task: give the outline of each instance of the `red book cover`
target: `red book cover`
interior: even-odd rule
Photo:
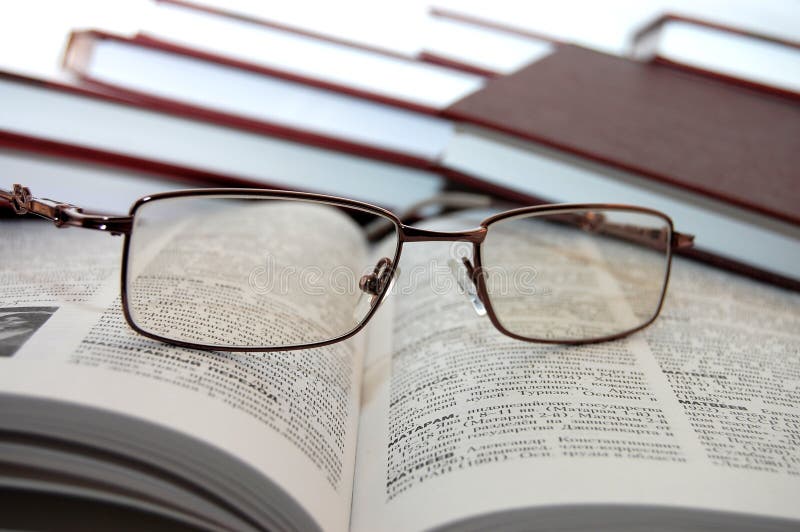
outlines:
[[[797,185],[800,165],[800,105],[793,100],[767,95],[673,69],[612,56],[575,46],[564,45],[548,56],[511,75],[488,81],[484,89],[468,96],[444,111],[443,115],[455,120],[472,123],[627,170],[642,176],[701,194],[795,224],[800,224],[800,189]]]
[[[798,193],[790,185],[800,158],[800,103],[657,64],[647,64],[570,45],[557,45],[555,52],[513,74],[487,80],[484,87],[443,110],[431,109],[359,90],[285,73],[144,37],[131,41],[138,45],[189,56],[408,109],[433,114],[459,122],[472,123],[581,156],[649,178],[795,224],[800,224]],[[435,167],[437,163],[362,144],[187,106],[183,111],[198,117],[363,155],[420,167]],[[91,39],[126,40],[120,37],[99,32],[81,32],[72,40],[71,49],[77,50],[76,42]],[[129,93],[140,101],[169,110],[182,104]],[[81,53],[72,53],[68,66],[86,81],[102,86],[81,72]]]

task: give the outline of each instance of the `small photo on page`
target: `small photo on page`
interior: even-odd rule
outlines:
[[[0,357],[12,357],[20,347],[54,314],[58,307],[6,307],[0,309]]]

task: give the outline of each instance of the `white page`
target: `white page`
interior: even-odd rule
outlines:
[[[482,77],[434,65],[313,38],[256,24],[191,9],[163,4],[154,9],[141,29],[143,33],[188,47],[269,68],[435,109],[442,109],[482,87],[484,82]]]
[[[296,72],[298,59],[313,67],[310,74],[328,79],[330,67],[323,58],[334,49],[343,49],[334,42],[347,43],[356,48],[364,47],[411,59],[429,54],[493,72],[509,73],[549,53],[550,42],[434,16],[424,4],[404,3],[401,7],[366,3],[337,4],[335,9],[325,5],[300,2],[270,2],[199,0],[188,5],[199,10],[207,9],[236,20],[227,23],[217,20],[213,39],[208,39],[208,32],[195,31],[205,23],[209,31],[208,18],[186,17],[186,9],[164,6],[144,23],[143,31],[169,39],[265,64],[280,64],[281,68]],[[243,19],[261,23],[262,39],[279,37],[301,47],[309,48],[314,44],[324,52],[314,57],[298,57],[291,47],[253,49],[236,45],[241,40],[240,31],[255,33]],[[413,78],[399,82],[393,76],[388,78],[375,71],[358,69],[347,83],[381,83],[371,88],[385,94],[401,90]],[[434,91],[441,91],[446,86],[431,79],[396,93],[405,98],[430,98]],[[443,70],[420,67],[420,75],[438,72],[443,75]],[[189,20],[197,22],[196,29],[189,30],[181,23]],[[349,55],[378,57],[351,49]],[[230,38],[222,36],[226,27],[230,29]],[[387,66],[401,64],[396,61],[385,61]],[[305,34],[312,35],[322,40],[300,37]],[[346,62],[336,61],[339,68],[344,69]]]
[[[437,250],[406,247],[402,264],[406,272],[396,285],[393,338],[369,356],[365,371],[352,530],[417,530],[502,510],[596,504],[674,507],[800,519],[794,500],[798,489],[797,442],[792,427],[800,413],[796,395],[798,295],[677,259],[668,297],[660,317],[650,328],[621,341],[577,347],[523,343],[500,335],[487,319],[474,316],[465,298],[448,286],[446,261],[457,253],[457,247],[440,245]],[[726,443],[727,435],[736,433],[746,442]],[[558,521],[569,527],[569,511]],[[758,377],[764,388],[750,385]]]
[[[426,18],[427,0],[410,0],[400,3],[378,3],[366,0],[343,0],[335,3],[321,2],[317,0],[300,0],[289,2],[277,0],[192,0],[191,5],[249,19],[268,21],[278,26],[301,29],[363,46],[373,47],[392,53],[414,58],[420,52],[420,22]]]
[[[670,21],[665,24],[659,37],[658,55],[679,63],[773,86],[792,91],[800,91],[800,50],[796,48],[680,21]]]
[[[108,31],[132,34],[148,21],[149,14],[155,5],[155,0],[119,0],[112,3],[101,0],[74,0],[68,3],[45,0],[26,0],[6,9],[0,23],[0,68],[41,76],[57,78],[62,76],[60,65],[62,52],[70,31],[77,29],[102,28]],[[223,3],[226,9],[246,15],[251,8],[267,14],[280,24],[299,19],[310,28],[355,42],[373,46],[412,57],[416,55],[419,48],[419,21],[425,17],[428,4],[423,0],[410,0],[397,5],[377,5],[373,2],[345,0],[333,4],[321,3],[316,0],[297,2],[231,0]],[[213,6],[214,1],[198,0],[197,4]]]
[[[800,278],[800,232],[797,227],[710,199],[650,180],[645,180],[607,166],[583,161],[546,147],[527,145],[522,149],[511,142],[497,142],[467,130],[456,134],[443,159],[445,165],[491,181],[513,190],[518,190],[552,202],[622,203],[653,208],[668,214],[674,222],[677,230],[696,235],[696,244],[699,248],[795,279]]]
[[[468,15],[494,23],[585,46],[609,53],[622,55],[626,52],[633,32],[665,12],[682,14],[795,41],[800,31],[800,15],[793,0],[766,0],[755,3],[747,0],[708,0],[701,2],[690,0],[615,0],[601,3],[582,0],[568,0],[555,3],[529,2],[517,2],[513,0],[500,0],[489,3],[473,0],[435,0],[432,5],[457,13]]]
[[[0,80],[0,101],[10,102],[0,114],[0,128],[10,132],[184,167],[245,179],[264,184],[352,197],[362,200],[400,208],[429,197],[441,188],[442,178],[433,172],[391,164],[226,127],[91,98],[8,80]],[[40,190],[45,197],[52,192]],[[24,182],[24,174],[15,178]]]
[[[325,348],[290,353],[221,353],[179,348],[144,338],[133,331],[123,320],[119,302],[119,265],[121,240],[99,232],[57,229],[45,223],[5,221],[1,232],[4,246],[18,251],[0,262],[2,289],[0,293],[0,313],[4,316],[29,316],[25,323],[39,327],[34,332],[17,325],[4,328],[0,344],[6,356],[0,356],[0,391],[28,397],[70,402],[130,416],[188,434],[239,458],[279,485],[304,507],[322,529],[346,530],[349,516],[363,336]],[[98,434],[93,442],[100,447],[112,434]],[[80,425],[64,430],[63,436],[80,429]],[[36,316],[50,315],[42,325]],[[46,420],[32,419],[31,423],[46,424]],[[341,431],[335,438],[326,430]],[[264,512],[270,500],[261,500]],[[144,461],[156,460],[145,452]],[[15,349],[19,339],[28,339]]]
[[[523,67],[545,57],[554,51],[554,44],[545,40],[531,38],[460,22],[440,17],[431,17],[426,26],[425,52],[461,63],[501,74],[510,74]]]
[[[327,136],[433,161],[441,152],[452,132],[452,123],[439,118],[342,94],[214,63],[115,41],[100,41],[95,47],[86,74],[94,79],[117,87],[254,120]]]

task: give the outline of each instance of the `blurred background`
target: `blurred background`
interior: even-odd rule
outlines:
[[[611,53],[624,53],[635,30],[661,13],[674,12],[792,40],[800,39],[800,7],[795,0],[614,0],[598,2],[587,0],[570,0],[557,2],[500,0],[491,2],[456,0],[386,2],[345,0],[330,2],[312,0],[290,1],[257,0],[249,1],[235,0],[228,2],[210,2],[236,10],[261,12],[275,21],[401,52],[413,53],[423,47],[430,24],[429,13],[432,8],[449,9],[591,47]],[[52,75],[58,72],[58,59],[70,29],[102,28],[117,32],[136,32],[146,21],[153,2],[146,0],[74,0],[69,2],[30,0],[23,2],[5,2],[0,20],[0,67],[17,69],[27,72]]]
[[[604,201],[644,205],[670,213],[676,224],[698,233],[697,247],[724,259],[798,283],[800,248],[797,181],[800,93],[800,7],[796,0],[557,1],[545,2],[418,0],[401,2],[209,0],[47,1],[5,2],[0,23],[0,170],[5,187],[12,175],[44,194],[100,211],[124,212],[139,195],[190,186],[251,186],[307,190],[361,199],[402,211],[443,190],[472,189],[522,203]]]

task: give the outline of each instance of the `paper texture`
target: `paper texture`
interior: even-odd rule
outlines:
[[[123,319],[119,301],[119,268],[121,239],[89,231],[59,230],[46,223],[2,222],[3,241],[18,252],[4,258],[0,273],[3,289],[0,304],[0,319],[10,323],[3,326],[0,346],[10,354],[0,358],[0,391],[82,404],[140,418],[189,434],[236,456],[288,491],[324,529],[346,529],[349,517],[363,338],[301,352],[228,354],[179,348],[144,338],[130,329]],[[32,310],[49,317],[24,343],[9,335],[17,329],[22,337],[35,321]]]
[[[518,342],[498,334],[488,320],[475,315],[463,296],[437,282],[437,267],[409,272],[407,264],[443,264],[453,249],[438,245],[405,246],[403,261],[407,275],[397,285],[415,287],[396,293],[392,336],[380,357],[370,357],[365,373],[352,530],[418,530],[485,513],[548,505],[629,504],[716,510],[799,518],[792,495],[800,489],[797,430],[800,401],[798,394],[799,296],[676,259],[669,295],[659,319],[649,328],[622,341],[576,347],[537,345]]]
[[[120,315],[118,268],[121,239],[90,231],[58,230],[48,224],[13,221],[0,224],[9,253],[0,265],[0,392],[93,407],[188,434],[240,460],[282,488],[324,530],[417,530],[502,511],[570,506],[613,505],[727,512],[800,520],[793,498],[800,488],[798,453],[800,296],[681,260],[675,260],[669,295],[658,320],[647,329],[620,341],[577,347],[523,343],[501,335],[485,317],[477,316],[452,276],[449,261],[465,252],[462,244],[427,243],[406,245],[393,291],[367,331],[346,342],[320,349],[272,354],[203,352],[150,341],[131,330]],[[578,291],[617,294],[627,290],[608,275],[596,286],[564,262],[557,273]],[[274,513],[276,522],[293,522],[292,510],[255,489],[244,504],[262,515]],[[348,259],[385,255],[381,246],[369,251],[353,238]],[[455,218],[435,227],[453,230],[475,225],[475,220]],[[307,240],[303,242],[324,255],[333,242]],[[97,445],[114,444],[114,431],[96,435]],[[559,321],[557,300],[546,307],[549,321]],[[162,234],[163,246],[179,237],[180,229]],[[623,298],[617,298],[612,313],[624,317]],[[587,259],[607,260],[584,245]],[[148,261],[164,257],[162,247]],[[5,445],[18,454],[24,447]]]

